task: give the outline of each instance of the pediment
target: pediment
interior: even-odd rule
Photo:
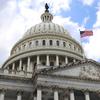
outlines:
[[[89,63],[85,63],[71,66],[67,67],[68,66],[61,68],[59,68],[51,73],[54,75],[67,76],[69,76],[72,77],[70,76],[75,77],[87,79],[100,80],[100,65],[97,64],[92,62],[92,64],[90,61]]]

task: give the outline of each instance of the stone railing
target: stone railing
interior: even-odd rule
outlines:
[[[0,75],[12,76],[21,77],[31,78],[32,76],[32,72],[19,71],[12,70],[6,69],[4,69],[0,68]]]

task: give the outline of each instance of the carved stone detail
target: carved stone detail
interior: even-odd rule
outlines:
[[[100,72],[99,74],[100,70],[98,67],[89,65],[87,66],[83,66],[81,69],[80,76],[81,78],[94,79],[96,80],[100,79]]]

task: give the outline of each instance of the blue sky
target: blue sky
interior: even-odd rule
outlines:
[[[53,22],[65,27],[70,33],[70,35],[76,39],[77,41],[81,43],[82,40],[82,45],[84,49],[85,53],[88,59],[89,58],[93,59],[99,62],[100,62],[100,44],[99,46],[100,40],[100,1],[98,0],[47,0],[49,1],[45,0],[0,0],[0,42],[0,65],[9,57],[12,46],[24,35],[25,31],[36,24],[40,23],[41,21],[40,17],[41,15],[44,11],[44,6],[46,2],[47,2],[50,7],[50,11],[54,16]],[[79,29],[82,30],[88,29],[93,30],[93,36],[84,38],[85,39],[80,39]]]

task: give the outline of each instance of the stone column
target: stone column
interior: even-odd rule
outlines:
[[[65,64],[68,64],[68,57],[65,57]]]
[[[70,100],[75,100],[74,95],[74,90],[70,90]]]
[[[13,72],[15,69],[15,63],[13,63],[12,68]]]
[[[60,56],[56,55],[56,66],[59,66],[59,57]]]
[[[28,57],[27,64],[27,72],[30,72],[30,68],[31,70],[30,65],[30,57]]]
[[[41,56],[37,55],[37,65],[40,64],[40,57]]]
[[[3,89],[0,93],[0,100],[4,100],[5,95],[5,91]]]
[[[47,55],[46,58],[46,65],[49,66],[50,66],[49,57],[49,55]]]
[[[17,94],[17,100],[22,100],[22,92],[20,90]]]
[[[42,93],[40,89],[37,89],[37,100],[42,100]]]
[[[20,72],[22,69],[21,70],[22,64],[22,59],[20,59],[19,64],[19,68]]]
[[[83,94],[85,94],[85,100],[90,100],[89,92],[87,91]]]
[[[58,91],[54,91],[54,100],[59,100],[58,93]]]
[[[15,63],[13,63],[12,66],[12,71],[11,71],[13,75],[14,73],[15,67]]]

